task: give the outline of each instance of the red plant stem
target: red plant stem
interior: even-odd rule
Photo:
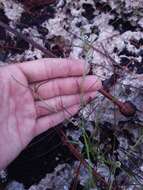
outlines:
[[[49,57],[57,58],[57,56],[56,56],[50,51],[43,47],[39,44],[35,42],[35,41],[23,34],[17,31],[1,21],[0,22],[0,26],[4,28],[15,35],[23,39],[34,46],[36,48],[40,50],[44,53]],[[110,100],[117,105],[119,109],[122,114],[128,117],[129,116],[133,116],[135,114],[135,110],[133,106],[131,105],[133,104],[127,104],[129,103],[124,104],[124,103],[118,100],[103,89],[100,89],[99,92],[105,96]],[[111,57],[106,55],[106,54],[92,46],[92,45],[89,44],[89,46],[90,46],[96,51],[110,59],[111,61],[115,63],[115,60]]]
[[[23,4],[29,8],[30,7],[31,8],[37,6],[43,5],[47,5],[57,2],[54,0],[26,0],[22,3],[25,3]]]
[[[5,49],[9,49],[20,50],[24,50],[21,48],[17,48],[13,46],[0,45],[0,49],[4,50]]]
[[[78,181],[79,179],[77,178],[79,178],[81,163],[82,165],[81,160],[79,164],[79,165],[76,170],[76,176],[74,178],[72,188],[71,190],[76,190],[77,189]]]
[[[63,143],[64,144],[65,144],[76,158],[87,168],[89,168],[89,164],[88,163],[81,155],[81,153],[76,149],[78,148],[75,148],[72,144],[68,143],[68,139],[64,132],[62,130],[58,131],[61,133],[59,134]],[[93,175],[99,180],[102,186],[104,186],[104,188],[108,189],[109,187],[109,185],[105,180],[100,174],[96,172],[94,168],[92,168]],[[112,190],[116,190],[114,187]]]
[[[119,107],[121,107],[121,102],[111,95],[110,93],[103,89],[98,90],[99,92],[110,100]]]
[[[136,108],[132,103],[128,101],[122,102],[117,99],[111,95],[111,94],[107,92],[102,88],[103,89],[101,89],[98,91],[110,100],[116,105],[117,105],[120,112],[121,113],[126,117],[131,117],[135,115],[136,113]]]
[[[0,21],[0,26],[4,28],[15,35],[23,39],[29,43],[33,45],[31,46],[33,46],[37,49],[38,49],[44,53],[49,57],[57,58],[56,57],[51,51],[50,51],[43,47],[39,44],[30,38],[23,34],[17,31],[6,24],[4,22]]]

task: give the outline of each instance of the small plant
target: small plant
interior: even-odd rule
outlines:
[[[83,153],[78,148],[78,142],[70,141],[67,137],[65,133],[62,129],[55,129],[55,132],[58,133],[62,140],[63,144],[65,144],[80,163],[77,169],[75,178],[74,179],[74,184],[72,190],[76,190],[77,180],[80,173],[80,168],[81,164],[85,166],[88,170],[89,174],[89,179],[88,188],[96,186],[104,189],[113,190],[117,190],[121,188],[115,183],[115,174],[118,169],[122,170],[128,174],[139,177],[139,174],[137,174],[130,169],[121,162],[115,160],[111,160],[102,150],[98,141],[96,142],[96,136],[98,136],[98,130],[100,130],[99,121],[95,118],[96,121],[95,132],[90,138],[88,135],[86,129],[85,122],[83,118],[79,116],[77,123],[78,123],[77,127],[81,129],[84,143],[85,149]],[[120,76],[116,72],[116,68],[121,69],[121,67],[108,53],[102,45],[103,51],[93,46],[94,41],[86,39],[82,39],[84,38],[73,33],[68,31],[71,35],[73,35],[77,38],[81,39],[84,43],[84,49],[87,53],[87,56],[90,57],[94,51],[98,52],[100,54],[108,60],[112,66],[114,72],[111,78],[104,81],[103,87],[99,91],[100,93],[111,101],[125,117],[131,117],[135,116],[137,110],[133,103],[129,101],[122,102],[115,97],[110,94],[110,85],[114,87],[117,81]],[[4,23],[0,21],[0,26],[3,27],[10,32],[23,39],[29,43],[34,47],[42,51],[46,57],[58,57],[54,53],[38,44],[34,41],[26,36],[18,32]],[[92,158],[94,158],[94,161],[97,162],[108,165],[111,172],[109,180],[105,180],[104,177],[99,174],[96,170],[94,166],[94,162],[92,162]],[[46,0],[48,1],[40,0],[28,0],[30,1],[25,0],[24,5],[30,10],[33,8],[38,7],[42,5],[45,5],[56,2],[53,0]],[[122,152],[126,152],[126,154],[132,161],[135,157],[135,153],[134,149],[138,144],[142,142],[142,134],[141,136],[135,144],[135,145],[130,148],[128,152],[121,147]],[[85,107],[82,103],[82,93],[81,95],[81,108]],[[92,71],[92,64],[89,74],[93,74]],[[35,88],[35,94],[36,92],[40,86]],[[70,119],[69,122],[73,123],[71,124],[76,125]],[[114,140],[113,145],[112,152],[114,152]],[[85,156],[88,160],[86,162]],[[50,109],[47,105],[47,109]],[[94,113],[94,107],[92,111]],[[40,97],[38,98],[42,101]],[[110,37],[113,38],[114,36]],[[42,85],[43,83],[39,84]],[[111,132],[114,133],[114,131]]]

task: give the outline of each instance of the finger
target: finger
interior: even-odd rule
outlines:
[[[78,104],[79,104],[83,105],[89,101],[91,101],[96,96],[96,92],[89,92],[91,93],[87,93],[82,96],[81,94],[70,95],[66,96],[61,96],[57,97],[42,101],[36,101],[35,104],[36,109],[37,117],[39,117],[55,113],[72,106]]]
[[[33,90],[32,92],[34,97],[34,99],[45,99],[52,98],[56,96],[60,96],[67,95],[76,94],[82,92],[88,92],[95,91],[100,89],[102,85],[101,86],[101,81],[96,78],[98,77],[92,76],[86,76],[83,80],[83,77],[72,77],[61,79],[63,78],[58,79],[54,79],[45,83],[41,85],[39,83],[37,84],[36,93],[33,93]],[[30,85],[30,89],[34,89],[35,85]]]
[[[82,60],[78,60],[74,59],[74,60],[67,59],[63,59],[57,58],[59,59],[53,58],[49,58],[47,59],[41,59],[39,60],[22,63],[17,65],[23,72],[27,78],[29,82],[43,81],[44,80],[60,77],[77,76],[83,75],[86,69],[85,66],[85,62]]]
[[[51,128],[62,122],[66,119],[68,119],[72,116],[76,114],[80,108],[80,107],[79,103],[78,105],[75,105],[68,108],[57,113],[43,117],[38,119],[35,127],[35,136],[36,136],[44,132],[50,128]]]

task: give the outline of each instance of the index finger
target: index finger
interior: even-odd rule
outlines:
[[[35,61],[31,61],[19,64],[18,65],[19,69],[20,68],[27,78],[29,82],[33,82],[42,81],[49,79],[64,77],[76,76],[80,76],[84,74],[86,70],[86,65],[84,61],[83,60],[73,59],[74,60],[70,59],[54,58],[46,58],[44,59],[37,60]]]

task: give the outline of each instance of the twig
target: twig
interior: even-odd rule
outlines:
[[[78,180],[80,172],[80,168],[82,163],[81,160],[77,168],[75,174],[76,172],[76,174],[73,180],[73,184],[70,185],[72,185],[71,189],[72,188],[71,190],[76,190],[77,188],[79,178]]]
[[[0,26],[7,30],[8,31],[14,34],[14,35],[19,37],[31,44],[31,45],[37,49],[38,49],[43,52],[43,53],[49,57],[57,58],[56,57],[51,51],[50,51],[43,47],[39,44],[30,38],[23,34],[17,31],[13,28],[4,23],[5,22],[0,21]]]
[[[114,97],[108,93],[108,92],[103,89],[99,90],[99,92],[105,96],[115,104],[117,105],[120,111],[124,116],[129,117],[135,115],[136,111],[135,107],[132,103],[128,102],[124,102],[124,103],[120,101],[119,101]],[[57,58],[57,56],[56,56],[50,51],[46,49],[37,43],[33,40],[23,34],[18,32],[14,29],[10,27],[6,24],[1,21],[0,22],[0,26],[4,28],[15,35],[23,39],[29,43],[30,43],[36,48],[40,50],[44,53],[49,57]],[[117,66],[117,64],[114,59],[113,60],[111,56],[107,56],[106,53],[104,53],[98,49],[93,46],[89,44],[87,44],[91,47],[96,51],[98,52],[107,58],[110,59],[110,60],[112,63],[116,63]],[[74,34],[70,32],[68,32],[74,35],[82,40],[81,38]]]
[[[89,167],[89,165],[87,161],[83,158],[79,152],[72,144],[68,143],[68,139],[64,132],[61,130],[59,130],[59,136],[60,136],[63,143],[64,144],[65,144],[76,158],[87,168]],[[93,174],[97,179],[100,183],[100,184],[103,188],[103,185],[105,189],[108,189],[109,185],[105,180],[100,174],[96,172],[94,168],[92,168],[92,172]],[[114,187],[113,190],[116,190]]]
[[[107,57],[106,53],[102,52],[102,51],[95,47],[91,44],[87,42],[85,42],[87,45],[95,51],[102,55],[103,56],[108,59],[113,63],[114,63],[114,66],[120,67],[116,61],[109,55]],[[79,39],[83,41],[83,39],[77,35],[71,32],[66,30],[66,31],[74,36]]]
[[[130,101],[122,102],[120,101],[109,93],[110,92],[106,92],[104,89],[100,89],[99,92],[110,100],[116,105],[118,106],[119,110],[124,116],[129,117],[134,116],[136,112],[136,108]]]

